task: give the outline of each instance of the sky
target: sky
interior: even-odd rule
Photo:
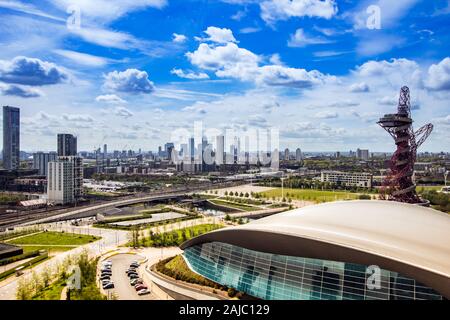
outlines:
[[[394,151],[393,139],[375,123],[384,113],[395,113],[400,87],[409,85],[415,129],[431,121],[435,130],[419,151],[450,152],[450,1],[402,0],[232,0],[46,0],[34,1],[0,0],[0,104],[21,107],[21,149],[28,151],[55,151],[57,133],[72,133],[78,136],[79,150],[91,151],[107,143],[109,150],[157,150],[158,146],[172,140],[178,130],[193,131],[194,123],[199,122],[212,132],[235,130],[238,136],[249,130],[279,130],[280,147],[308,151],[346,151],[360,148],[383,152]]]

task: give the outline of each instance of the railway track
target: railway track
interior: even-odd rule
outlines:
[[[90,203],[89,205],[49,211],[20,211],[0,214],[0,230],[9,228],[34,221],[58,216],[64,214],[68,214],[72,211],[76,211],[82,209],[88,209],[92,206],[94,211],[97,205],[107,205],[110,201],[99,201],[94,203]],[[190,187],[179,188],[171,190],[167,190],[150,194],[144,194],[129,196],[111,201],[111,206],[114,206],[118,202],[148,197],[153,197],[177,195],[181,193],[189,193],[201,191],[212,188],[220,188],[234,186],[240,183],[233,182],[235,183],[224,183],[211,185],[211,184],[194,187]],[[83,214],[90,215],[89,210]],[[95,215],[97,213],[92,211],[91,215]],[[67,217],[67,219],[73,219],[73,217]]]

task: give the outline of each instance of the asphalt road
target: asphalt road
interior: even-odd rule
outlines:
[[[113,291],[117,295],[119,300],[155,300],[158,298],[152,293],[142,296],[138,295],[134,287],[130,285],[128,276],[125,272],[129,267],[130,264],[135,260],[139,261],[144,259],[144,257],[139,255],[131,254],[119,254],[107,259],[112,261],[112,281],[114,282],[115,288],[107,291]],[[141,278],[144,271],[144,266],[142,265],[139,269],[139,274]],[[145,283],[149,288],[151,288],[149,284]]]
[[[102,237],[101,240],[78,247],[72,250],[61,253],[54,257],[39,264],[35,267],[32,270],[38,273],[42,272],[46,267],[54,268],[57,264],[61,262],[69,255],[81,253],[85,249],[96,255],[100,255],[105,252],[117,248],[117,246],[125,243],[128,241],[127,232],[123,231],[92,228],[86,227],[74,227],[69,225],[69,223],[64,223],[54,228],[48,227],[49,230],[71,232],[81,234],[88,234]],[[0,283],[0,300],[15,300],[15,295],[19,279],[22,277],[31,277],[32,273],[30,270],[26,270],[24,275],[17,277],[14,276]]]

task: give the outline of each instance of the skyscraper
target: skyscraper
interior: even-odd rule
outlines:
[[[57,146],[58,156],[76,156],[77,154],[77,138],[71,134],[58,134],[57,139],[58,137]]]
[[[57,157],[57,153],[55,152],[46,153],[42,152],[38,152],[33,154],[33,167],[34,169],[38,169],[38,174],[42,176],[47,176],[48,170],[48,163],[54,161],[56,161]]]
[[[8,170],[15,170],[19,169],[20,165],[20,109],[18,108],[8,106],[4,106],[3,109],[3,167]]]
[[[224,137],[223,135],[219,135],[216,139],[216,150],[215,159],[216,165],[220,165],[224,164]]]
[[[300,148],[297,148],[296,151],[296,161],[301,161],[302,159],[302,153]]]
[[[103,157],[106,158],[107,158],[107,151],[108,153],[107,148],[107,144],[104,144],[103,149]]]

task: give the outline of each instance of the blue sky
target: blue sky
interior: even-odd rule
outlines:
[[[169,140],[176,129],[192,130],[194,121],[202,121],[205,128],[234,129],[238,133],[254,128],[260,129],[277,128],[280,132],[280,146],[313,151],[329,151],[368,148],[372,151],[392,151],[392,139],[374,123],[383,114],[395,111],[398,92],[402,84],[410,87],[416,128],[427,122],[434,122],[435,130],[421,150],[450,151],[450,54],[449,47],[450,1],[388,0],[355,1],[345,0],[134,0],[111,1],[103,0],[58,0],[34,1],[0,0],[0,100],[2,105],[19,106],[22,112],[22,150],[55,150],[57,132],[69,132],[79,135],[80,149],[91,150],[108,142],[109,149],[134,149],[155,150]],[[371,4],[379,11],[380,25],[373,29],[368,21],[372,17]]]

